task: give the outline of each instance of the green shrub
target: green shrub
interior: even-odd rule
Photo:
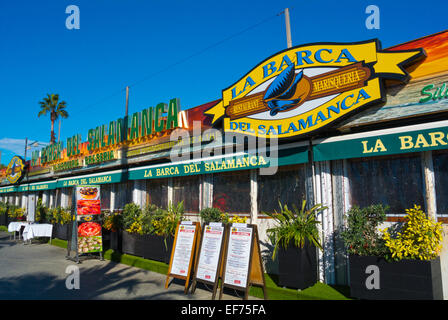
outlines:
[[[42,223],[48,221],[49,215],[48,217],[49,208],[43,205],[42,203],[42,199],[40,197],[37,202],[35,214],[35,222],[40,222]]]
[[[385,242],[379,233],[378,226],[386,220],[386,212],[390,207],[379,204],[363,208],[362,209],[357,206],[355,206],[346,213],[346,226],[341,234],[343,240],[347,247],[347,250],[349,254],[364,256],[385,256],[387,253],[387,249],[385,246]]]
[[[265,214],[273,218],[277,223],[277,225],[267,230],[270,239],[274,245],[274,249],[272,254],[272,258],[275,259],[277,251],[280,245],[285,248],[292,244],[297,247],[303,248],[305,244],[305,241],[308,241],[317,247],[322,250],[322,246],[320,242],[319,231],[317,225],[321,223],[317,219],[317,215],[328,207],[325,207],[320,204],[315,205],[307,211],[306,208],[306,200],[302,200],[302,205],[300,209],[293,205],[293,209],[292,211],[285,205],[279,204],[281,211],[280,213],[274,212],[276,213],[262,212]]]
[[[123,228],[127,231],[133,233],[141,233],[141,223],[142,209],[137,204],[133,203],[127,203],[123,209],[122,216]]]
[[[68,224],[70,223],[72,219],[71,210],[68,208],[57,207],[55,208],[50,208],[46,213],[47,221],[51,223],[52,224],[59,224],[63,225]]]
[[[183,216],[184,212],[183,201],[175,205],[170,203],[167,210],[163,210],[162,214],[155,217],[152,222],[153,232],[157,235],[164,236],[165,238],[169,236],[174,236],[176,228],[178,223],[184,220]]]
[[[224,218],[227,216],[218,208],[205,208],[200,211],[200,215],[202,223],[217,222],[228,222],[223,220],[229,220]]]

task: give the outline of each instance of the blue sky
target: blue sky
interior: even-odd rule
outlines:
[[[384,48],[448,29],[447,20],[448,4],[446,0],[434,0],[430,2],[377,0],[327,1],[248,0],[244,1],[225,1],[99,0],[77,1],[51,0],[1,1],[0,6],[0,71],[0,96],[1,114],[0,139],[1,163],[6,164],[15,153],[23,156],[25,136],[32,141],[48,142],[50,137],[50,116],[38,118],[39,102],[47,93],[58,93],[68,104],[69,119],[62,121],[61,140],[80,133],[84,142],[89,129],[123,116],[125,109],[125,86],[130,85],[129,114],[178,96],[184,110],[222,97],[221,90],[229,86],[262,60],[286,48],[284,15],[275,16],[285,8],[290,8],[292,39],[293,45],[317,42],[351,42],[379,38]],[[365,27],[366,7],[373,4],[380,8],[380,30],[370,30]],[[80,30],[70,30],[65,27],[66,9],[70,5],[77,5],[80,10]]]

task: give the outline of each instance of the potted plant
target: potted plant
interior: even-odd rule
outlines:
[[[176,205],[169,203],[167,210],[162,210],[160,214],[157,214],[151,222],[152,226],[152,230],[153,234],[157,237],[158,246],[154,246],[154,250],[156,250],[165,263],[169,263],[170,258],[176,230],[178,223],[184,220],[184,211],[183,200]]]
[[[300,210],[294,204],[292,212],[286,205],[282,206],[279,202],[281,212],[269,213],[265,212],[265,214],[273,218],[276,223],[274,227],[268,229],[267,232],[274,246],[272,254],[273,261],[275,259],[278,251],[279,265],[279,285],[292,288],[303,289],[313,285],[317,282],[317,259],[316,254],[317,248],[322,249],[320,241],[318,226],[319,222],[316,217],[316,215],[327,208],[318,204],[306,210],[306,200],[303,200]]]
[[[115,212],[105,211],[103,218],[103,224],[102,226],[104,231],[109,233],[109,245],[112,250],[121,252],[122,240],[122,235],[121,228],[123,223],[122,220],[122,216],[119,212]]]
[[[441,224],[428,219],[419,206],[406,210],[406,215],[401,223],[396,223],[383,230],[378,228],[381,223],[385,221],[385,207],[378,205],[361,209],[356,207],[347,212],[347,229],[341,234],[348,247],[350,270],[350,288],[351,296],[361,299],[442,299],[442,290],[441,271],[439,254],[441,249]]]
[[[72,219],[71,212],[70,208],[57,207],[48,210],[48,214],[49,222],[53,224],[53,228],[52,237],[57,238],[63,240],[68,240],[69,230],[69,225]]]
[[[169,263],[175,230],[177,223],[183,219],[183,202],[176,205],[170,204],[166,210],[150,204],[146,205],[143,209],[137,205],[132,203],[125,206],[123,214],[122,252],[143,257],[149,259]]]
[[[200,213],[201,220],[203,224],[211,222],[222,222],[222,218],[224,213],[218,208],[205,208],[201,210]]]
[[[0,203],[0,225],[4,225],[4,226],[8,225],[8,217],[7,213],[8,211],[8,207],[7,203],[1,202]]]
[[[48,210],[49,210],[46,206],[42,204],[42,200],[40,197],[37,202],[35,214],[35,222],[44,223],[46,223],[48,220]]]
[[[7,208],[8,221],[24,221],[26,220],[25,211],[24,209],[20,207],[15,205],[9,204]]]

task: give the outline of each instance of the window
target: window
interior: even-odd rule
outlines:
[[[423,188],[423,181],[420,155],[417,154],[409,156],[402,156],[383,158],[367,158],[348,160],[348,174],[352,204],[361,207],[365,207],[374,204],[381,204],[390,206],[388,214],[405,214],[405,210],[414,206],[414,204],[419,205],[424,209]]]
[[[124,182],[118,183],[113,186],[115,193],[115,209],[123,209],[125,205],[132,202],[132,193],[134,186],[134,181],[126,181],[128,182]]]
[[[437,207],[437,214],[448,214],[448,199],[446,195],[448,194],[448,154],[447,150],[442,152],[435,152],[433,155],[433,161],[435,180],[436,199]]]
[[[111,185],[109,184],[102,184],[100,187],[100,191],[101,209],[104,210],[109,210],[110,208],[110,203]]]
[[[64,188],[64,191],[66,199],[66,205],[63,207],[67,208],[71,208],[73,203],[73,193],[74,187],[66,187],[68,188]]]
[[[250,171],[232,171],[234,172],[229,172],[214,174],[213,182],[213,206],[220,209],[225,212],[229,213],[230,215],[240,213],[250,214],[251,210],[250,197]]]
[[[258,175],[257,179],[258,191],[257,200],[258,198],[258,212],[280,212],[279,201],[284,207],[285,203],[291,210],[293,208],[293,204],[300,208],[302,204],[302,200],[306,199],[306,193],[305,182],[306,176],[305,165],[296,165],[292,166],[287,166],[279,167],[275,175]]]
[[[186,213],[199,213],[199,205],[200,181],[200,176],[196,175],[195,176],[183,177],[174,179],[173,188],[173,204],[176,205],[183,200],[184,209]]]
[[[156,205],[160,207],[166,208],[168,204],[168,179],[147,179],[146,182],[146,204],[152,204]]]

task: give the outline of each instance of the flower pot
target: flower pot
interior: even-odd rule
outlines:
[[[57,238],[63,240],[68,240],[69,225],[67,224],[62,225],[58,223],[54,224],[53,225],[52,238]]]
[[[166,238],[166,248],[165,246],[164,237],[155,235],[144,235],[134,234],[123,231],[122,234],[122,249],[123,253],[127,253],[133,255],[139,256],[147,259],[169,263],[173,242],[173,237]]]
[[[350,267],[350,290],[351,296],[359,299],[386,300],[438,300],[443,299],[440,258],[439,257],[430,261],[412,260],[404,260],[393,262],[387,262],[384,258],[372,256],[362,256],[350,255],[349,259]],[[371,285],[376,281],[376,286]],[[367,271],[368,266],[375,266],[368,269]]]
[[[316,247],[307,241],[306,241],[303,248],[298,248],[290,244],[287,248],[280,247],[278,252],[279,266],[279,285],[281,286],[298,289],[304,289],[313,285],[317,282],[317,274]]]

